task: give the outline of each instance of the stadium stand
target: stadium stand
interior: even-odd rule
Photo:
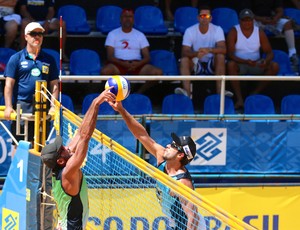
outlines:
[[[194,114],[194,107],[191,99],[188,97],[184,95],[180,94],[171,94],[164,97],[162,105],[162,113],[165,114]]]
[[[151,114],[153,113],[152,107],[152,103],[149,97],[145,95],[142,94],[132,93],[123,101],[123,105],[126,110],[130,113],[134,115]]]
[[[151,51],[150,52],[151,60],[151,64],[162,69],[164,75],[179,75],[179,72],[176,58],[173,52],[166,50],[153,50]]]
[[[255,95],[251,95],[247,97],[246,97],[244,105],[244,113],[247,114],[275,114],[275,109],[273,101],[270,97],[266,95],[257,94]]]
[[[226,35],[232,27],[238,24],[239,23],[238,18],[237,12],[234,10],[230,8],[223,7],[221,8],[216,8],[212,10],[212,22],[213,24],[221,26],[225,34]]]
[[[185,6],[187,7],[182,7],[178,8],[175,12],[174,19],[174,29],[182,34],[184,34],[185,30],[190,26],[194,25],[194,24],[198,23],[198,18],[197,20],[198,13],[198,9],[194,7]]]
[[[204,103],[204,109],[203,113],[206,114],[220,114],[220,95],[218,94],[214,94],[206,97]],[[232,98],[225,96],[225,101],[224,114],[235,114],[234,104]]]
[[[300,114],[300,95],[298,94],[290,94],[292,95],[288,95],[282,98],[281,103],[281,114]]]
[[[105,34],[109,33],[112,30],[116,28],[121,26],[120,23],[120,17],[122,10],[122,8],[118,6],[110,5],[106,5],[108,6],[104,6],[100,7],[97,11],[96,22],[96,29]]]

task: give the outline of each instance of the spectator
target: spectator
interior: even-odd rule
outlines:
[[[180,7],[189,5],[193,7],[197,7],[198,5],[198,0],[190,0],[190,4],[186,3],[189,1],[185,1],[179,0],[180,1],[169,0],[165,0],[165,16],[167,20],[173,21],[174,19],[174,13],[178,7]],[[174,3],[175,2],[177,3]]]
[[[0,3],[0,30],[5,33],[5,38],[4,47],[9,48],[14,48],[12,46],[17,36],[18,31],[18,27],[21,23],[21,16],[17,14],[14,13],[14,10],[17,3],[17,0],[2,0]]]
[[[258,27],[254,25],[254,13],[249,9],[243,9],[239,15],[240,23],[231,29],[227,36],[227,53],[230,60],[227,63],[227,70],[229,75],[277,75],[279,68],[278,63],[272,62],[273,56],[272,48],[264,31]],[[243,99],[239,81],[231,81],[232,87],[237,100],[235,106],[236,109],[243,109]],[[253,93],[261,93],[268,83],[265,81],[261,81]],[[263,60],[261,56],[261,52],[267,54]]]
[[[133,10],[129,9],[124,9],[121,14],[121,27],[118,28],[110,32],[107,37],[105,43],[107,54],[107,64],[102,68],[101,73],[103,75],[123,75],[127,74],[140,75],[162,75],[163,73],[161,69],[153,66],[149,64],[150,60],[149,43],[143,33],[133,28],[134,22],[134,14]],[[138,93],[143,93],[149,88],[153,85],[153,81],[145,84],[138,90]]]
[[[263,0],[265,1],[257,0],[252,0],[252,9],[255,15],[255,20],[257,25],[264,30],[268,30],[275,34],[279,34],[283,32],[288,47],[288,51],[292,67],[294,72],[298,72],[298,68],[299,62],[295,46],[295,39],[292,21],[283,17],[284,11],[283,4],[283,0]]]
[[[199,23],[188,28],[186,30],[183,37],[182,46],[182,56],[180,66],[180,71],[181,75],[191,75],[192,71],[195,75],[212,74],[221,75],[225,75],[225,62],[226,46],[224,34],[222,28],[211,23],[212,17],[210,8],[207,6],[200,8],[198,17]],[[183,80],[183,88],[176,88],[174,93],[179,93],[191,96],[190,84],[190,80]],[[217,93],[220,93],[220,81],[217,81]],[[231,92],[227,91],[227,95],[230,96]]]
[[[51,92],[54,98],[58,99],[58,70],[55,61],[52,57],[41,50],[43,39],[44,28],[38,23],[32,22],[25,27],[25,38],[27,42],[27,47],[13,55],[8,62],[4,73],[5,81],[4,95],[5,99],[5,108],[4,115],[6,119],[10,120],[10,115],[16,107],[16,104],[20,104],[23,113],[33,113],[33,97],[35,90],[35,82],[38,80],[43,80],[47,81]],[[30,121],[28,129],[28,141],[33,141],[34,131],[34,122]],[[11,128],[13,134],[17,141],[25,139],[23,135],[16,135],[16,122],[13,120]],[[21,122],[21,132],[24,133],[24,124]],[[49,113],[53,112],[52,108]],[[13,155],[16,149],[14,148]]]
[[[290,1],[295,8],[300,9],[300,0],[290,0]]]
[[[60,31],[60,23],[58,18],[55,18],[54,0],[38,0],[34,1],[24,0],[20,0],[20,13],[23,18],[21,25],[21,31],[23,31],[27,24],[31,22],[36,21],[40,23],[44,27],[46,35],[47,34],[52,31]],[[62,58],[64,62],[68,62],[70,60],[65,53],[66,35],[66,26],[63,20],[62,31]],[[25,40],[23,36],[21,36],[20,43],[20,48],[25,48]]]

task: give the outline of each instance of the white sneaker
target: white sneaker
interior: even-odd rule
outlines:
[[[230,98],[233,97],[234,94],[230,91],[225,90],[225,96],[230,97]]]
[[[187,91],[182,88],[178,87],[176,89],[175,87],[174,93],[177,94],[182,94],[186,96],[188,96],[188,95]]]

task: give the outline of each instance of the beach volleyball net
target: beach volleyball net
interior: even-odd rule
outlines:
[[[186,229],[190,230],[199,229],[207,230],[212,229],[256,229],[223,210],[193,190],[178,182],[148,163],[140,157],[115,141],[101,131],[101,125],[106,122],[105,117],[99,116],[99,120],[97,126],[89,143],[88,154],[83,166],[82,170],[87,179],[89,191],[89,205],[90,211],[87,229],[122,229],[126,230],[147,229],[165,229],[169,230],[174,229],[180,230]],[[76,132],[83,118],[76,115],[62,106],[57,100],[54,104],[55,110],[53,124],[56,133],[62,136],[64,145],[67,145]],[[111,122],[120,123],[120,129],[123,125],[120,116],[115,116]],[[43,90],[37,90],[37,94],[50,100],[51,96],[44,95]],[[41,89],[46,86],[41,85]]]

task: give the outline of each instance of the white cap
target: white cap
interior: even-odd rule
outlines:
[[[25,28],[25,35],[30,33],[32,31],[36,29],[41,29],[43,33],[45,31],[44,29],[39,23],[35,22],[32,22],[28,24]]]

